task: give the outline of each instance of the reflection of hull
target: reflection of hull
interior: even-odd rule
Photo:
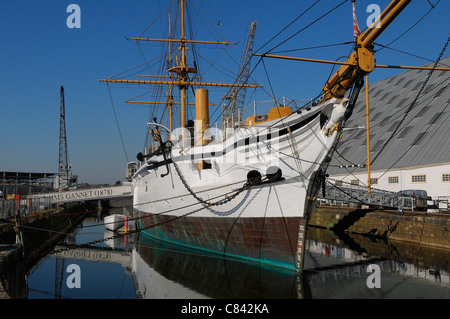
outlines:
[[[203,146],[183,147],[183,141],[174,144],[170,151],[144,162],[133,177],[134,195],[133,207],[139,214],[139,222],[148,236],[183,246],[290,269],[302,268],[304,227],[311,210],[311,204],[315,197],[338,135],[336,130],[329,131],[334,110],[344,108],[338,101],[311,108],[285,118],[268,122],[261,126],[243,127],[237,130],[222,143],[211,143]],[[241,192],[233,197],[253,173],[267,178],[273,170],[281,172],[279,178],[269,178],[263,182]],[[199,156],[211,166],[205,169],[198,169]],[[222,201],[218,206],[207,206]]]
[[[162,223],[158,228],[154,228],[150,234],[162,240],[189,247],[195,247],[201,250],[218,254],[225,254],[232,257],[245,259],[249,261],[260,262],[286,268],[295,264],[295,251],[297,240],[297,234],[299,226],[299,218],[224,218],[204,217],[180,219],[175,221],[170,221],[170,217],[153,215],[145,220],[151,224]],[[180,237],[179,233],[185,234]]]
[[[187,298],[191,299],[202,298],[296,298],[302,297],[302,291],[297,277],[291,271],[283,271],[207,254],[201,254],[187,249],[183,250],[176,246],[141,236],[132,253],[132,270],[136,285],[142,298]]]
[[[276,298],[350,299],[433,298],[448,298],[448,286],[450,281],[446,251],[430,247],[401,243],[387,243],[382,240],[373,240],[366,236],[351,235],[352,244],[350,249],[346,243],[349,239],[344,240],[325,229],[310,228],[308,232],[307,244],[306,270],[296,275],[289,271],[276,270],[272,267],[265,267],[212,255],[203,254],[141,236],[132,253],[132,271],[136,286],[142,298],[216,298],[221,299],[242,298],[253,299]],[[381,289],[369,289],[366,282],[371,274],[366,268],[371,264],[379,265],[381,270]],[[431,265],[433,269],[428,269],[423,265]]]
[[[115,231],[116,231],[124,226],[125,222],[125,215],[117,214],[112,214],[114,215],[105,216],[104,218],[104,222],[105,226],[108,230]]]

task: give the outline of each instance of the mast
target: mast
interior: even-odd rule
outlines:
[[[169,85],[169,91],[166,98],[166,104],[169,109],[169,117],[173,123],[172,114],[172,106],[179,103],[174,102],[172,92],[174,86],[178,86],[180,93],[181,117],[181,128],[185,128],[187,121],[187,106],[193,104],[187,102],[187,88],[190,86],[203,86],[226,87],[244,88],[251,87],[263,87],[255,84],[233,84],[221,83],[199,82],[191,82],[191,79],[195,77],[189,74],[198,72],[195,67],[189,67],[187,63],[187,44],[192,44],[196,43],[203,44],[223,45],[236,44],[228,41],[208,41],[187,39],[186,32],[186,0],[179,0],[180,6],[180,34],[179,39],[173,38],[169,33],[169,39],[143,38],[139,36],[134,38],[127,38],[128,40],[143,41],[168,42],[169,46],[169,55],[171,50],[171,43],[179,43],[179,58],[176,57],[176,66],[171,65],[172,61],[170,57],[168,68],[166,71],[169,75],[163,76],[139,75],[142,76],[167,78],[167,80],[123,80],[108,78],[109,79],[98,80],[101,82],[152,85]],[[140,102],[126,101],[129,103],[141,103],[156,104],[160,102]],[[170,129],[173,130],[173,124]]]
[[[169,128],[172,132],[173,128],[173,85],[169,85],[169,91],[166,98],[167,104],[168,109],[169,107]],[[169,58],[168,61],[168,65],[169,69],[172,67],[171,42],[168,42],[168,54]],[[171,39],[171,13],[169,10],[169,39]],[[172,77],[169,78],[172,80]]]
[[[187,74],[188,72],[186,68],[186,44],[184,41],[186,40],[185,31],[185,21],[184,10],[185,2],[184,0],[180,0],[181,20],[181,62],[179,74],[180,80],[184,82],[187,81]],[[186,106],[186,86],[182,85],[180,89],[181,111],[181,128],[184,128],[186,124],[186,117],[187,113]],[[194,72],[194,70],[191,71]],[[196,69],[195,72],[196,74]]]
[[[367,182],[368,188],[368,193],[370,196],[371,189],[370,164],[371,166],[370,157],[370,132],[369,127],[370,123],[369,116],[369,77],[367,73],[365,76],[365,81],[366,107],[366,140],[367,148],[366,146],[367,152],[367,166],[368,178]]]

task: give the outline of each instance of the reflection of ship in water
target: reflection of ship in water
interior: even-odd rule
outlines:
[[[132,271],[138,296],[142,298],[162,298],[166,299],[181,298],[195,299],[200,298],[280,298],[284,299],[313,298],[447,298],[446,293],[450,283],[448,252],[434,248],[402,243],[391,243],[362,236],[342,238],[324,229],[311,228],[306,243],[305,269],[301,274],[228,259],[222,256],[201,254],[147,238],[143,236],[137,241],[132,253]],[[366,282],[370,273],[366,270],[369,264],[377,264],[381,270],[382,289],[369,289]]]
[[[145,237],[141,237],[132,252],[132,271],[136,281],[135,286],[139,290],[138,295],[143,298],[162,298],[166,299],[183,298],[193,299],[200,298],[278,298],[289,299],[302,297],[302,290],[301,283],[292,271],[277,270],[262,266],[229,259],[216,255],[208,255],[188,250],[183,250],[175,246]]]
[[[450,285],[450,268],[448,256],[448,250],[427,246],[423,246],[402,242],[394,242],[367,236],[353,234],[339,234],[339,236],[328,230],[309,227],[305,262],[309,263],[308,268],[304,273],[311,292],[311,298],[371,298],[380,299],[403,298],[424,298],[429,299],[448,298],[448,289]],[[381,289],[368,289],[367,280],[372,273],[366,269],[371,264],[379,265],[380,269]]]
[[[332,298],[385,299],[398,298],[448,298],[448,288],[450,288],[450,268],[447,250],[399,242],[386,241],[365,236],[348,234],[339,236],[330,231],[309,226],[306,243],[305,268],[301,274],[297,275],[292,272],[223,258],[223,256],[201,254],[152,240],[142,235],[137,239],[132,236],[127,237],[127,245],[121,241],[115,245],[113,249],[102,243],[96,246],[73,249],[56,254],[54,259],[61,261],[66,258],[70,258],[70,262],[89,261],[93,262],[122,264],[127,274],[131,274],[138,297],[145,298],[187,299],[206,298],[245,298],[249,299],[280,298],[285,299],[310,298],[317,299]],[[0,283],[11,298],[27,298],[28,293],[26,268],[16,265],[0,273]],[[381,289],[371,289],[366,285],[369,274],[366,267],[371,264],[377,264],[381,270]],[[59,244],[55,249],[67,247],[80,243],[75,236],[92,233],[89,223],[79,228],[66,241]],[[64,284],[62,272],[55,273],[55,281]]]
[[[378,238],[354,234],[337,234],[321,228],[309,227],[308,244],[307,248],[311,259],[311,253],[322,251],[323,253],[327,252],[331,256],[339,256],[343,259],[358,261],[375,262],[378,260],[394,260],[403,264],[410,264],[425,269],[431,269],[433,273],[439,270],[446,273],[450,273],[449,255],[447,249],[398,241],[388,241],[382,238]]]
[[[105,244],[107,244],[110,248],[115,249],[120,246],[124,245],[125,242],[124,237],[120,237],[114,236],[115,234],[113,231],[106,229],[104,233],[104,239],[106,239],[108,240],[105,240]]]

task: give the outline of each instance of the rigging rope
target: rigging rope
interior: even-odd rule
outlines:
[[[386,45],[378,44],[380,43],[375,43],[375,45],[377,45],[383,48],[384,48],[401,53],[407,55],[414,57],[430,62],[435,62],[435,60],[430,59],[420,56],[407,52],[400,50],[392,48]],[[379,50],[375,52],[378,52],[382,49]],[[447,65],[443,63],[441,63],[444,65]]]
[[[266,53],[270,52],[276,48],[283,44],[292,38],[305,30],[326,16],[349,0],[345,0],[321,16],[293,35],[287,39],[283,41],[266,52]],[[257,52],[263,49],[265,46],[277,37],[296,21],[300,18],[316,5],[320,0],[318,0],[309,7],[298,16],[284,28],[258,49],[254,51]],[[256,64],[249,73],[249,79],[253,73],[256,69],[259,64],[263,59],[263,57],[261,57]],[[264,90],[273,100],[275,96],[272,89],[272,95],[270,94],[263,88],[263,92]],[[218,118],[222,116],[224,112],[225,108],[222,108],[222,112],[218,116],[214,122],[218,120]],[[320,95],[319,96],[314,99],[315,101]],[[214,115],[215,110],[212,115]]]
[[[402,37],[417,25],[422,20],[438,5],[441,0],[438,0],[438,1],[434,6],[430,4],[433,7],[415,23],[408,29],[403,33],[395,39],[386,45],[387,46],[388,46],[400,39]],[[381,51],[382,49],[378,50]]]
[[[270,52],[276,48],[283,44],[292,38],[305,30],[335,10],[343,4],[349,0],[344,0],[344,1],[315,20],[302,29],[297,32],[293,35],[287,39],[283,41],[266,52],[266,53]],[[321,0],[318,0],[298,16],[290,23],[273,37],[268,41],[261,47],[254,52],[260,51],[264,47],[283,32],[296,21],[305,14],[317,4]],[[263,59],[263,57],[261,57],[253,68],[249,73],[249,79],[253,73],[256,69],[259,64]],[[222,112],[218,116],[213,122],[217,122],[218,118],[222,116],[225,110],[222,106]],[[263,87],[263,89],[273,100],[275,96],[273,90],[272,91],[273,95],[269,94]],[[216,109],[211,116],[212,117],[217,110],[220,106]],[[320,95],[319,96],[314,99],[315,101]],[[250,59],[248,63],[250,63]]]
[[[294,23],[311,9],[321,0],[318,0],[314,3],[308,8],[298,16],[284,28],[280,31],[274,36],[269,40],[261,47],[254,52],[257,52],[259,51],[278,36],[283,32],[290,26]],[[272,49],[267,52],[274,50]]]
[[[371,129],[371,133],[375,133],[379,131],[385,132],[385,127],[390,124],[396,122],[399,114],[405,110],[408,106],[410,104],[404,104],[406,105],[402,108],[401,106],[397,106],[398,110],[392,113],[386,121],[383,121],[383,125],[379,125]],[[351,144],[353,140],[354,135],[359,134],[360,130],[354,129],[352,133],[346,135],[346,139],[341,142],[341,148],[349,143]],[[433,90],[439,89],[438,88],[440,87],[436,87],[429,91],[430,94]],[[351,161],[347,160],[350,163],[357,166],[361,164],[352,163]],[[428,100],[424,101],[421,101],[421,103],[427,103]],[[444,84],[441,86],[446,86],[449,84]],[[446,82],[450,81],[450,79],[449,78]],[[423,97],[424,96],[420,97],[418,101]],[[343,156],[342,159],[346,160]]]
[[[446,43],[443,48],[438,58],[435,62],[433,68],[429,73],[426,79],[412,103],[409,106],[405,112],[402,119],[398,122],[394,131],[371,162],[372,165],[377,158],[378,158],[387,145],[397,133],[402,123],[411,110],[420,98],[421,93],[424,89],[428,81],[435,69],[439,63],[449,43],[450,38],[448,38]],[[404,154],[380,176],[378,178],[383,176],[410,151],[413,145],[411,145]],[[392,122],[396,121],[395,113],[391,116],[391,120],[386,122],[384,126]],[[366,184],[362,181],[349,170],[347,169],[348,173],[352,175],[356,179],[360,181],[361,183]],[[351,136],[357,133],[356,131],[346,138],[346,142],[351,140]],[[376,130],[383,129],[383,127],[378,127],[374,129]],[[424,131],[427,132],[431,125]],[[360,165],[356,165],[355,167],[360,167]],[[340,156],[346,160],[342,155]],[[401,52],[406,54],[406,52]],[[400,109],[398,112],[402,111]],[[347,161],[351,163],[348,159]]]
[[[172,5],[175,0],[171,0],[173,1],[167,6],[165,10],[163,10],[157,18],[148,26],[136,37],[139,38],[143,35],[141,34],[144,34],[155,22],[156,24],[156,22],[164,13],[168,11],[168,10]]]
[[[279,51],[271,52],[273,54],[277,54],[291,52],[309,50],[323,48],[327,48],[337,46],[341,46],[350,44],[354,45],[354,41],[350,41],[352,42],[345,42],[332,44],[324,45],[309,47],[295,49],[283,50]],[[348,56],[344,57],[347,58],[347,57]]]
[[[126,150],[122,135],[119,124],[117,116],[115,109],[113,100],[111,92],[108,81],[107,84],[109,95],[111,102],[111,104],[113,111],[115,119],[119,134],[122,145],[125,155],[127,162],[129,162],[128,156]]]
[[[387,145],[393,138],[397,133],[399,129],[406,117],[415,105],[418,99],[422,93],[430,78],[442,57],[450,41],[450,37],[449,37],[440,54],[438,58],[435,62],[432,68],[428,74],[423,84],[417,94],[415,98],[405,112],[404,115],[397,125],[395,129],[384,144],[380,150],[371,162],[372,165],[383,151]],[[388,170],[394,166],[413,146],[412,144],[408,149],[398,160],[394,162]],[[383,175],[387,172],[386,171]]]
[[[265,53],[268,53],[280,46],[291,39],[305,30],[314,24],[319,21],[326,16],[341,6],[349,0],[345,0],[343,1],[335,7],[330,10],[312,22],[289,37],[285,40],[280,43]]]

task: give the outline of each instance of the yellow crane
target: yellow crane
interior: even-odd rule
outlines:
[[[349,56],[345,62],[341,62],[324,60],[282,56],[267,54],[254,54],[255,56],[302,61],[341,65],[339,69],[335,72],[325,84],[323,88],[324,94],[318,102],[320,104],[332,98],[343,98],[347,92],[353,87],[355,83],[365,77],[366,95],[366,119],[367,141],[367,157],[368,179],[368,189],[370,194],[370,149],[369,126],[369,94],[368,75],[376,68],[390,68],[450,71],[450,68],[405,66],[379,65],[375,64],[374,49],[374,42],[383,32],[407,6],[413,0],[393,0],[373,23],[368,28],[365,32],[356,36],[355,43],[355,51]]]

